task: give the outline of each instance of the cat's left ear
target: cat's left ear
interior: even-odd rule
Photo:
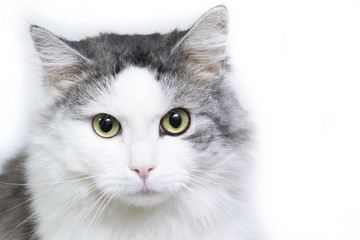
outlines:
[[[182,55],[185,56],[186,68],[191,74],[195,74],[198,77],[206,81],[213,81],[221,77],[226,70],[226,50],[228,27],[228,12],[225,6],[221,5],[211,9],[207,12],[189,29],[187,33],[176,45],[173,50],[180,49]]]
[[[36,49],[39,55],[46,73],[46,85],[49,86],[58,93],[64,94],[68,88],[83,78],[86,73],[86,68],[90,65],[91,61],[72,47],[64,40],[56,36],[43,28],[33,25],[30,29],[31,36],[33,40]]]

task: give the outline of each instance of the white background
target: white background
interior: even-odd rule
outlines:
[[[258,146],[255,156],[257,163],[255,194],[258,217],[268,240],[360,240],[360,234],[360,2],[355,0],[315,0],[289,1],[281,0],[197,1],[193,0],[171,1],[160,0],[144,1],[74,1],[70,0],[54,1],[5,1],[1,2],[0,17],[0,162],[23,145],[29,115],[39,96],[38,64],[28,33],[29,24],[34,23],[47,28],[57,34],[74,40],[103,31],[113,31],[121,33],[149,33],[155,31],[166,32],[176,27],[187,28],[206,10],[220,3],[226,3],[230,13],[230,50],[237,79],[235,84],[243,104],[249,111],[257,129]]]

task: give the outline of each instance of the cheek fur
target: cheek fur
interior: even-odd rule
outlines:
[[[129,192],[137,188],[141,188],[142,182],[137,175],[132,172],[128,167],[129,159],[129,151],[130,145],[123,143],[121,135],[110,139],[105,139],[98,136],[92,131],[90,124],[79,121],[63,120],[62,123],[62,128],[58,128],[59,136],[56,141],[52,142],[55,155],[63,156],[60,158],[68,170],[94,177],[97,185],[101,187],[104,191],[125,192]],[[156,156],[157,166],[155,170],[151,172],[148,182],[154,188],[160,191],[173,191],[187,183],[189,179],[189,170],[195,168],[193,158],[194,152],[189,142],[183,141],[176,137],[165,136],[158,141],[156,147]],[[66,134],[59,134],[66,128]],[[55,146],[63,146],[61,149]]]
[[[56,135],[58,135],[52,139],[56,139],[53,143],[53,147],[57,155],[60,155],[59,159],[64,162],[66,166],[69,170],[89,175],[90,174],[96,174],[100,172],[105,172],[111,169],[120,169],[125,160],[124,156],[126,152],[121,142],[121,138],[117,138],[105,139],[98,136],[94,133],[91,127],[91,122],[87,123],[82,121],[64,120],[57,129]],[[57,146],[63,146],[60,148]]]
[[[170,180],[171,184],[177,187],[183,184],[187,181],[189,169],[193,168],[193,160],[192,162],[193,151],[188,142],[182,141],[176,137],[172,137],[168,136],[163,138],[160,145],[157,157],[159,162],[158,171],[156,174],[154,171],[154,175],[158,174],[163,177],[164,181]]]

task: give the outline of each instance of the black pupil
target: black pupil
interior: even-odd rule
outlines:
[[[113,122],[112,118],[108,116],[103,116],[105,117],[101,117],[99,120],[100,127],[102,131],[106,133],[110,131],[113,127]]]
[[[181,115],[177,113],[172,113],[169,117],[169,122],[173,128],[178,128],[180,127],[182,122]]]

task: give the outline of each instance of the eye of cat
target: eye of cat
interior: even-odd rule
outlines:
[[[100,113],[95,116],[92,121],[92,126],[95,133],[101,137],[106,138],[110,138],[115,136],[120,132],[121,128],[120,122],[114,117],[108,114],[102,113]]]
[[[166,134],[176,136],[174,135],[179,135],[184,133],[188,128],[190,124],[190,118],[189,114],[186,110],[179,108],[175,109],[173,109],[168,112],[161,120],[160,125],[160,132]]]

